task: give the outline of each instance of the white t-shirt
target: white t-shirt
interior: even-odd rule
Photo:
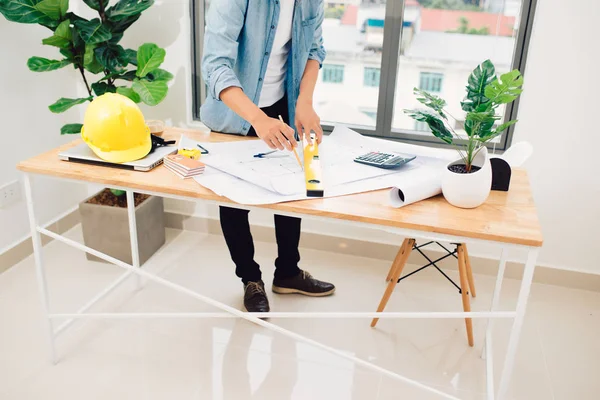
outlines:
[[[260,108],[267,107],[272,105],[283,97],[285,93],[285,79],[287,68],[287,60],[291,44],[292,25],[294,6],[294,0],[280,0],[280,11],[279,18],[271,53],[270,55],[258,104]]]

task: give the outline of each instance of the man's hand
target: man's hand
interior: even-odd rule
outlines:
[[[271,149],[276,149],[283,150],[284,148],[290,151],[297,146],[297,142],[294,137],[294,131],[291,127],[277,119],[268,117],[266,114],[262,113],[252,124],[256,132],[258,137],[262,139]]]
[[[312,100],[306,99],[299,97],[296,107],[295,122],[296,129],[300,137],[304,137],[309,144],[311,142],[310,137],[310,133],[311,131],[315,132],[317,139],[317,143],[321,143],[323,132],[320,123],[320,119],[314,110],[312,103]]]

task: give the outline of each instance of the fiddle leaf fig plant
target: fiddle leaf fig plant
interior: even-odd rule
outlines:
[[[27,24],[39,24],[49,29],[52,33],[42,40],[41,44],[56,47],[60,55],[56,60],[33,56],[27,62],[28,68],[34,72],[48,72],[72,65],[74,69],[78,70],[87,91],[87,96],[80,98],[68,98],[62,97],[48,107],[52,113],[61,113],[77,105],[86,103],[107,92],[118,93],[127,97],[135,102],[155,106],[165,99],[168,91],[168,82],[173,79],[173,74],[159,68],[165,59],[166,51],[153,43],[142,44],[137,50],[123,48],[119,43],[127,29],[140,18],[141,13],[153,5],[154,0],[119,0],[109,6],[110,0],[84,0],[84,3],[99,15],[95,18],[88,20],[68,11],[70,0],[0,0],[0,13],[9,21]],[[78,123],[65,124],[61,129],[61,134],[75,134],[80,133],[82,125]],[[97,81],[90,84],[90,75]]]
[[[517,99],[522,92],[523,78],[519,70],[514,70],[497,77],[494,65],[490,60],[486,60],[475,68],[469,76],[466,88],[466,95],[461,104],[462,110],[466,112],[464,127],[467,135],[465,146],[455,146],[465,165],[467,173],[471,172],[474,158],[484,145],[499,135],[509,127],[515,124],[518,120],[511,120],[496,126],[496,122],[502,118],[496,112],[500,105],[510,103]],[[458,134],[453,129],[448,117],[453,118],[446,108],[447,104],[445,100],[418,88],[413,88],[419,102],[428,108],[424,110],[413,109],[404,111],[407,115],[416,120],[426,123],[434,136],[449,144],[454,144],[455,139],[460,139]]]

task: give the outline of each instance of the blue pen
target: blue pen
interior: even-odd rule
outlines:
[[[201,150],[201,154],[208,154],[209,152],[209,151],[199,144],[197,144],[197,148],[198,146]]]
[[[278,151],[279,150],[273,150],[268,152],[256,154],[252,157],[257,158],[263,158],[268,155],[269,155]]]

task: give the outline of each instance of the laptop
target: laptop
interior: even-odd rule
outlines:
[[[130,162],[122,163],[111,163],[100,158],[90,149],[86,143],[83,143],[58,154],[61,160],[96,165],[140,171],[149,171],[163,163],[162,162],[164,157],[177,151],[177,147],[173,146],[159,147],[142,159]]]

